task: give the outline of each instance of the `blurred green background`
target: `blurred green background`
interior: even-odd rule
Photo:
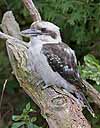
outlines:
[[[89,82],[99,91],[100,91],[100,0],[33,0],[33,1],[38,9],[43,19],[43,20],[47,20],[52,22],[59,26],[61,29],[61,34],[64,42],[68,44],[71,48],[75,50],[77,58],[78,58],[79,69],[82,76],[85,79]],[[19,85],[15,78],[12,74],[12,71],[7,54],[6,48],[5,44],[3,40],[0,40],[0,94],[1,94],[3,86],[5,79],[9,79],[8,80],[3,98],[2,106],[0,112],[0,128],[7,128],[11,127],[14,122],[15,121],[16,123],[16,117],[13,117],[13,122],[12,120],[12,116],[16,115],[20,115],[17,120],[18,124],[17,125],[17,126],[13,125],[13,128],[17,128],[19,124],[19,126],[24,126],[25,125],[28,127],[33,128],[37,128],[41,127],[43,128],[47,128],[48,126],[44,118],[41,116],[40,111],[36,104],[31,102],[31,100],[19,86]],[[22,0],[0,0],[0,23],[2,20],[3,15],[7,10],[12,10],[16,19],[20,26],[21,30],[27,28],[31,25],[32,21],[32,20],[28,12],[21,1]],[[89,99],[90,103],[94,110],[96,114],[97,118],[93,118],[87,111],[88,110],[84,110],[84,113],[87,118],[91,124],[93,128],[100,128],[100,111],[98,107],[93,103],[91,99]],[[21,120],[25,122],[26,120],[26,124],[24,124],[23,123],[19,121]],[[26,106],[26,105],[29,101],[31,103]],[[30,124],[29,123],[30,119],[32,120]],[[33,110],[31,113],[31,106]],[[34,117],[36,119],[31,119]],[[25,117],[25,119],[22,118]],[[23,111],[24,108],[24,113]]]

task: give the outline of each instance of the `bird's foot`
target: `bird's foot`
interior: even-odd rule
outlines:
[[[45,85],[43,80],[39,80],[36,84],[36,86],[38,86],[42,84]]]
[[[42,89],[45,89],[53,85],[50,84],[46,84],[45,87],[44,85]]]
[[[43,80],[38,80],[40,81],[36,82],[36,86],[43,85],[42,89],[45,89],[53,85],[49,84],[45,84]]]

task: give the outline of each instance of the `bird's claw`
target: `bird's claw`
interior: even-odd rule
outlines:
[[[38,86],[45,83],[44,82],[43,80],[39,80],[36,84]]]
[[[48,86],[46,83],[46,85],[41,88],[44,89],[45,89],[53,85],[48,84]]]

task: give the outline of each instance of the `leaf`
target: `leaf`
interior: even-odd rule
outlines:
[[[31,107],[30,102],[26,105],[26,110],[29,111]]]
[[[84,59],[85,65],[81,66],[81,72],[80,72],[83,78],[88,79],[95,81],[95,82],[97,86],[100,85],[100,67],[99,60],[96,59],[93,55],[89,54],[85,56]],[[95,88],[98,88],[99,91],[100,86],[99,88],[97,87]]]
[[[12,127],[10,128],[18,128],[26,123],[24,122],[16,122],[18,123],[13,123]]]
[[[33,125],[33,128],[42,128],[36,125]]]
[[[38,119],[36,117],[32,117],[31,120],[31,122],[34,122]]]
[[[70,19],[66,21],[68,22],[68,23],[73,26],[75,25],[75,23],[73,19]]]
[[[84,57],[84,61],[88,63],[95,64],[96,66],[100,63],[99,62],[93,55],[89,54]]]
[[[12,118],[13,121],[18,121],[23,117],[21,116],[13,115]]]
[[[34,128],[34,127],[33,123],[28,123],[27,126],[29,128]]]
[[[31,109],[30,110],[29,112],[33,112],[35,110]]]

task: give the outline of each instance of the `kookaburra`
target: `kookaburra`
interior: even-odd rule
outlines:
[[[66,90],[75,96],[79,101],[84,103],[88,110],[93,114],[93,111],[84,95],[84,85],[81,78],[77,68],[77,60],[74,52],[68,45],[63,43],[61,37],[59,27],[55,25],[52,23],[44,21],[36,21],[31,25],[30,29],[25,30],[21,32],[22,34],[22,35],[30,37],[30,41],[29,45],[31,45],[31,47],[29,47],[29,51],[32,53],[29,52],[29,53],[31,57],[31,62],[29,62],[29,65],[31,65],[32,69],[31,68],[32,71],[37,73],[40,80],[42,78],[45,83],[45,87],[52,86],[50,85],[55,85],[62,88]]]

